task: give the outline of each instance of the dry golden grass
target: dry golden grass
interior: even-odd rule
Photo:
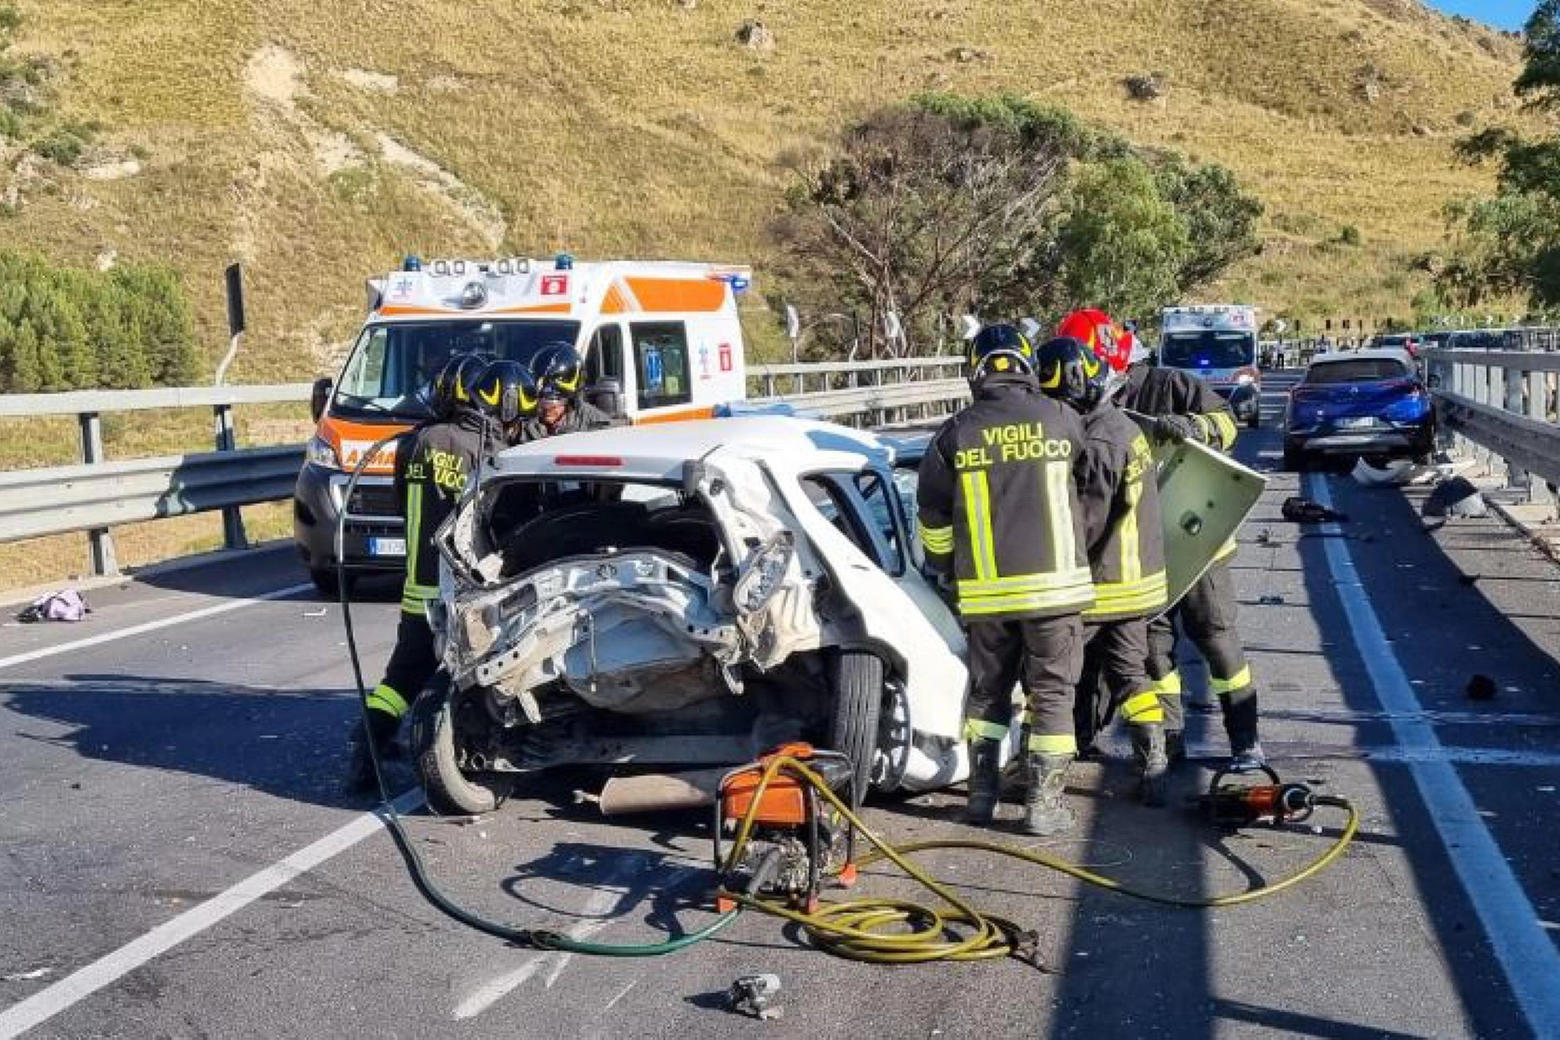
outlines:
[[[924,90],[1014,91],[1063,104],[1139,139],[1234,167],[1270,206],[1264,233],[1278,245],[1208,293],[1242,296],[1274,312],[1400,314],[1423,281],[1404,272],[1403,258],[1441,242],[1440,206],[1454,196],[1487,188],[1486,174],[1451,167],[1449,146],[1469,112],[1479,124],[1510,117],[1508,91],[1518,55],[1511,40],[1430,14],[1410,0],[909,0],[885,2],[703,0],[690,10],[676,0],[376,0],[322,4],[314,0],[25,0],[21,49],[71,55],[62,91],[66,113],[107,123],[107,147],[144,146],[151,155],[140,177],[100,183],[61,173],[59,191],[29,194],[20,215],[0,224],[0,245],[26,244],[83,264],[108,248],[126,257],[173,259],[197,301],[208,358],[221,354],[220,267],[235,256],[249,260],[253,336],[233,375],[247,381],[307,377],[323,369],[357,320],[362,276],[407,252],[485,251],[484,234],[443,190],[379,152],[385,134],[447,170],[505,224],[505,244],[518,252],[708,256],[771,263],[760,233],[784,185],[773,159],[789,145],[815,141],[861,110]],[[1163,105],[1127,101],[1121,79],[1150,69],[1168,73],[1173,88]],[[772,52],[751,52],[733,41],[734,28],[761,9],[779,44]],[[1348,224],[1361,229],[1364,246],[1346,252],[1318,246]],[[320,141],[345,143],[346,167],[328,173]],[[296,64],[296,78],[255,58],[276,52]]]

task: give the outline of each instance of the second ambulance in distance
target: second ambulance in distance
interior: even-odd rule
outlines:
[[[346,510],[343,554],[349,577],[367,571],[403,570],[406,540],[393,492],[394,440],[369,462],[350,502],[341,501],[350,474],[374,444],[429,417],[428,385],[452,355],[467,353],[528,363],[543,348],[562,342],[574,346],[586,362],[585,397],[604,411],[640,423],[709,417],[719,406],[746,398],[744,344],[734,297],[750,283],[746,267],[664,261],[578,262],[563,254],[549,261],[524,258],[407,260],[402,269],[369,280],[366,321],[336,380],[322,378],[314,385],[313,412],[317,425],[295,491],[295,544],[318,589],[337,595],[335,535],[339,513]]]
[[[1241,305],[1198,305],[1168,308],[1163,311],[1159,363],[1167,367],[1183,369],[1207,381],[1218,394],[1227,400],[1236,419],[1253,429],[1260,425],[1261,374],[1258,365],[1258,330],[1255,308]]]

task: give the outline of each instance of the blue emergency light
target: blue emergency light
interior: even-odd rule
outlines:
[[[574,263],[574,258],[571,254],[565,253],[558,253],[555,259],[555,270],[564,271],[572,270]]]
[[[403,259],[402,270],[408,272],[420,272],[422,268],[422,261],[420,257],[416,255],[408,255]]]

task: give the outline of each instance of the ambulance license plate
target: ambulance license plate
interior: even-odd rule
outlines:
[[[371,537],[367,540],[368,554],[374,557],[406,557],[406,543],[404,538]]]

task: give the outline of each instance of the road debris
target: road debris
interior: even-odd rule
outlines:
[[[1475,674],[1468,683],[1465,692],[1469,699],[1477,701],[1487,701],[1495,698],[1497,691],[1497,686],[1491,678],[1482,674]]]
[[[41,595],[16,615],[16,620],[25,624],[47,621],[76,622],[82,621],[92,610],[80,592],[70,587]]]
[[[1303,496],[1290,496],[1283,501],[1281,508],[1281,514],[1285,520],[1296,523],[1346,522],[1348,518],[1346,514],[1340,513]]]
[[[0,976],[0,981],[11,982],[31,981],[43,978],[52,973],[54,968],[46,966],[26,971],[8,973]]]
[[[771,1002],[781,989],[780,977],[775,974],[756,974],[740,977],[734,981],[728,993],[728,999],[734,1012],[762,1020],[780,1019],[784,1010]]]

